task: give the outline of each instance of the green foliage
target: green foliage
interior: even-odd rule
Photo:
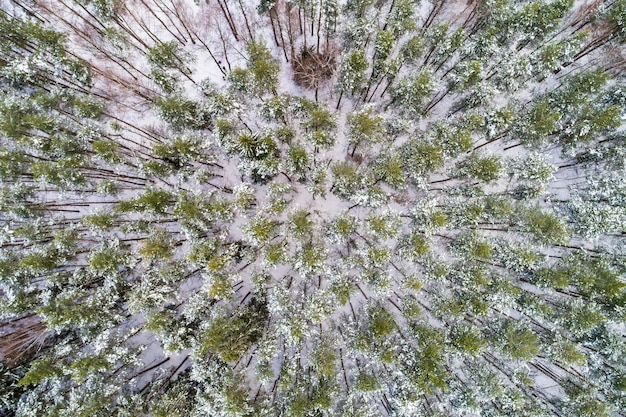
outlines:
[[[156,267],[152,266],[142,275],[141,280],[133,283],[128,296],[128,307],[131,312],[136,313],[144,313],[151,312],[176,299],[175,286],[184,280],[186,271],[182,261]]]
[[[435,145],[416,138],[410,140],[400,148],[400,154],[404,162],[404,169],[410,179],[414,181],[419,181],[430,172],[442,168],[444,164],[443,148],[439,145]]]
[[[262,214],[258,214],[249,222],[244,231],[251,241],[257,244],[262,244],[267,242],[276,236],[276,227],[278,226],[278,222]]]
[[[176,312],[171,310],[163,310],[154,312],[148,315],[145,326],[145,329],[151,331],[159,333],[162,332],[166,332],[172,328],[176,319]]]
[[[305,239],[310,238],[313,229],[314,223],[310,218],[310,213],[306,209],[302,209],[296,211],[290,218],[288,227],[290,232],[296,237],[301,239]]]
[[[392,31],[383,30],[379,30],[377,34],[374,47],[376,52],[376,60],[385,60],[389,55],[394,45],[395,37]]]
[[[390,153],[384,154],[377,158],[373,165],[372,170],[374,176],[381,179],[387,183],[388,185],[397,190],[401,190],[406,188],[406,175],[404,171],[404,166],[403,161],[399,154],[394,152],[395,153]]]
[[[250,70],[242,68],[235,68],[228,73],[228,80],[230,84],[231,89],[241,94],[244,94],[249,91],[253,91],[254,85],[253,87],[252,75]]]
[[[102,180],[97,183],[96,187],[96,191],[99,193],[107,195],[115,195],[119,192],[119,188],[118,184],[114,181],[110,180]]]
[[[252,207],[256,202],[256,197],[254,188],[248,183],[242,183],[233,188],[234,201],[234,205],[237,209],[242,210],[246,210]]]
[[[582,49],[583,43],[588,34],[581,31],[563,40],[551,43],[544,44],[541,48],[537,58],[534,64],[534,72],[541,77],[546,77],[559,70],[563,65],[571,60],[575,53]]]
[[[302,120],[301,125],[305,132],[304,137],[309,142],[317,148],[328,149],[335,143],[335,137],[333,132],[337,124],[337,117],[326,105],[320,104],[301,98],[294,105],[293,109]]]
[[[163,69],[159,68],[152,68],[150,73],[151,77],[155,84],[163,90],[167,94],[171,94],[176,92],[179,88],[178,82],[179,82],[178,78],[167,71]]]
[[[31,163],[31,169],[33,178],[64,188],[68,188],[85,185],[86,181],[84,174],[81,169],[84,165],[84,160],[80,157],[66,157],[55,162],[43,161],[39,161]]]
[[[516,16],[515,21],[519,28],[520,32],[524,34],[525,39],[522,41],[529,41],[535,44],[539,43],[549,34],[558,28],[561,19],[567,14],[574,4],[574,0],[559,0],[551,2],[537,1],[530,2],[524,5]]]
[[[515,132],[521,141],[528,146],[541,147],[547,145],[552,137],[567,149],[575,148],[587,144],[598,136],[611,131],[621,124],[619,117],[620,111],[617,107],[599,99],[609,79],[608,74],[601,70],[594,70],[577,73],[564,79],[561,88],[535,99],[532,107],[520,119],[516,125]]]
[[[539,147],[546,143],[548,137],[555,132],[558,123],[561,119],[562,115],[550,103],[548,99],[539,99],[522,118],[516,127],[516,134],[525,145],[530,146]]]
[[[302,126],[304,129],[318,131],[328,131],[333,130],[336,126],[336,115],[328,107],[313,102],[305,101],[303,98],[300,102],[301,110],[303,118]]]
[[[566,406],[566,410],[577,417],[608,417],[612,415],[610,406],[598,399],[596,389],[585,384],[576,382],[569,380],[565,385],[565,389],[567,396],[569,399]]]
[[[313,350],[311,358],[314,370],[322,378],[331,378],[336,372],[337,362],[339,358],[335,348],[334,347],[331,339],[322,337],[321,341]]]
[[[208,269],[213,271],[208,288],[207,292],[210,298],[218,299],[226,299],[231,298],[233,290],[233,284],[230,279],[228,273],[222,273],[219,271],[225,267],[224,263],[218,258],[219,265],[213,265],[209,262]]]
[[[424,235],[416,232],[412,232],[402,237],[399,243],[399,249],[402,254],[410,259],[415,260],[419,259],[423,257],[429,252],[430,248],[429,242],[428,238]]]
[[[357,376],[355,383],[355,389],[359,391],[365,392],[369,392],[376,391],[381,388],[381,384],[379,380],[374,376],[370,374],[364,372],[360,372]]]
[[[469,233],[459,236],[452,244],[455,249],[462,255],[464,259],[480,259],[487,260],[492,259],[494,247],[482,236],[476,232],[469,232]]]
[[[234,216],[232,204],[230,201],[210,193],[202,193],[194,195],[187,192],[181,192],[174,207],[173,213],[180,221],[183,227],[191,233],[201,233],[211,227],[212,223],[218,221],[230,221]]]
[[[520,324],[510,320],[507,320],[497,334],[498,342],[501,344],[503,352],[507,355],[516,360],[529,360],[539,354],[540,348],[538,336],[534,332],[529,329],[524,327]]]
[[[246,46],[246,51],[248,55],[248,69],[250,72],[253,91],[257,94],[262,95],[268,93],[275,92],[278,84],[278,73],[280,69],[279,63],[271,54],[270,50],[263,41],[251,41]]]
[[[272,266],[276,266],[287,261],[287,246],[283,243],[278,243],[270,244],[272,243],[265,245],[265,251],[264,260],[267,265]]]
[[[104,354],[99,355],[85,355],[75,360],[68,366],[68,370],[73,380],[80,384],[85,382],[86,379],[95,373],[107,371],[111,365],[104,356]]]
[[[470,131],[467,129],[456,126],[449,126],[443,123],[438,123],[434,126],[435,134],[434,142],[442,144],[445,156],[454,158],[471,149],[473,145],[473,140]]]
[[[202,161],[204,158],[201,151],[200,141],[194,137],[177,137],[172,140],[164,143],[160,143],[153,147],[153,152],[155,156],[163,161],[174,169],[179,169],[185,165],[195,161]]]
[[[118,203],[116,210],[119,212],[127,212],[132,211],[145,212],[155,214],[166,214],[167,209],[173,200],[173,195],[165,190],[147,188],[146,192],[130,200]]]
[[[482,62],[478,60],[473,60],[471,61],[464,61],[455,67],[454,72],[452,89],[459,91],[465,91],[471,87],[479,83],[483,79],[482,68]]]
[[[539,252],[531,247],[525,246],[521,244],[511,244],[500,241],[496,244],[499,244],[499,249],[495,254],[497,259],[499,259],[505,266],[507,268],[515,272],[529,273],[538,269],[542,256]]]
[[[63,260],[55,250],[35,250],[25,254],[24,254],[19,263],[21,267],[27,270],[40,271],[49,271],[61,265]]]
[[[408,32],[414,30],[416,26],[414,17],[415,15],[416,6],[418,2],[414,0],[399,0],[395,5],[392,12],[387,21],[396,38],[398,38]]]
[[[47,327],[52,330],[59,331],[70,329],[96,329],[99,327],[105,327],[114,323],[113,311],[110,301],[115,302],[116,294],[116,287],[110,288],[107,295],[109,303],[106,304],[101,300],[94,296],[90,297],[86,290],[75,288],[70,288],[50,299],[35,311],[41,316]]]
[[[567,270],[562,270],[554,268],[542,268],[537,270],[533,278],[537,284],[542,286],[546,286],[550,288],[564,288],[568,286],[570,281],[570,276]]]
[[[230,146],[232,150],[239,154],[242,159],[240,169],[252,177],[255,182],[265,182],[278,173],[278,169],[281,161],[279,158],[280,154],[278,145],[269,131],[255,134],[245,132],[240,134]]]
[[[27,168],[23,164],[29,160],[20,152],[12,150],[5,147],[0,147],[0,181],[15,181],[20,174]]]
[[[233,383],[226,387],[225,390],[226,409],[233,415],[246,415],[250,410],[249,399],[248,401],[249,394],[248,390],[244,386],[233,381]]]
[[[164,97],[159,97],[154,100],[154,104],[159,115],[174,131],[183,131],[188,129],[193,130],[202,130],[212,128],[212,119],[208,111],[200,103],[177,94]]]
[[[311,183],[306,189],[315,197],[320,197],[325,198],[327,192],[326,187],[327,171],[322,167],[318,167],[314,169],[312,174]]]
[[[373,235],[378,238],[383,239],[387,239],[395,237],[400,232],[401,224],[402,224],[398,214],[391,211],[387,211],[379,213],[372,213],[367,217],[366,222]]]
[[[109,274],[116,275],[121,266],[123,266],[126,260],[126,256],[118,247],[104,247],[92,251],[88,263],[90,270],[94,271],[95,273],[105,275]]]
[[[119,163],[123,160],[119,153],[119,144],[114,141],[110,140],[96,140],[92,142],[92,148],[96,154],[106,161],[112,163]]]
[[[267,311],[265,305],[259,300],[254,300],[248,305],[238,308],[229,315],[217,317],[211,321],[210,325],[201,335],[201,353],[205,355],[210,352],[217,354],[224,362],[236,362],[258,341],[262,334],[264,324],[267,317]]]
[[[81,223],[82,223],[93,231],[101,233],[109,230],[113,227],[115,223],[116,217],[115,213],[109,212],[100,212],[89,215],[86,215],[81,218]]]
[[[361,177],[358,171],[358,167],[353,163],[347,161],[343,162],[336,162],[330,167],[335,180],[331,189],[333,193],[343,198],[348,198],[357,190],[361,188]]]
[[[289,174],[297,174],[300,180],[305,182],[310,162],[310,158],[305,148],[299,143],[294,143],[296,144],[292,144],[287,152],[287,159],[286,163],[288,170]]]
[[[367,263],[375,267],[380,268],[384,267],[388,263],[391,258],[390,248],[384,248],[370,247],[367,251],[366,255],[367,259]]]
[[[610,308],[614,307],[618,308],[620,301],[626,292],[626,284],[621,278],[621,274],[619,269],[614,268],[608,260],[604,258],[588,258],[584,256],[572,256],[564,260],[559,270],[566,274],[570,280],[571,284],[576,285],[584,296],[594,300]]]
[[[414,292],[420,291],[423,287],[424,284],[422,279],[416,274],[411,274],[406,276],[405,276],[403,280],[403,285],[410,290]]]
[[[15,86],[30,85],[40,87],[46,78],[56,75],[55,69],[61,69],[67,72],[67,77],[79,82],[83,86],[89,87],[91,80],[91,74],[85,62],[68,54],[65,48],[65,43],[68,35],[58,31],[44,27],[41,20],[22,18],[9,14],[5,14],[0,17],[0,28],[5,36],[2,50],[7,58],[3,59],[5,69],[1,77]],[[48,60],[56,63],[56,68],[51,65],[36,65],[37,60]],[[29,68],[23,68],[24,64]],[[17,65],[20,61],[21,66]]]
[[[167,68],[178,68],[182,65],[184,65],[184,61],[181,57],[181,52],[180,44],[175,41],[170,41],[168,42],[160,42],[148,49],[147,57],[150,64],[160,67]]]
[[[350,299],[352,294],[356,291],[354,284],[349,277],[344,275],[345,276],[340,276],[333,280],[330,285],[330,290],[336,298],[338,303],[341,305],[345,305]]]
[[[569,231],[567,228],[563,219],[554,214],[542,211],[540,207],[536,206],[522,211],[522,221],[527,226],[529,231],[535,236],[537,240],[543,243],[565,243],[569,238]]]
[[[156,229],[148,238],[144,240],[139,250],[139,254],[145,259],[150,260],[165,261],[172,256],[174,248],[170,233],[164,229]]]
[[[411,331],[415,336],[418,343],[418,348],[411,353],[410,363],[416,364],[410,369],[405,369],[408,378],[415,386],[417,390],[429,394],[437,390],[445,389],[448,385],[447,381],[449,374],[445,368],[444,343],[444,336],[443,332],[421,324],[411,325]]]
[[[355,150],[360,144],[367,144],[369,145],[383,141],[385,131],[383,126],[384,118],[381,116],[373,116],[372,114],[375,108],[368,106],[361,110],[348,115],[348,126],[350,130],[349,141],[353,145]]]
[[[328,149],[332,147],[335,143],[335,137],[330,133],[326,131],[318,130],[314,130],[316,131],[308,132],[305,136],[308,141],[316,147],[324,149]]]
[[[405,61],[409,63],[413,63],[417,61],[423,53],[425,49],[424,40],[421,36],[417,35],[409,39],[403,46],[401,52],[403,57]]]
[[[342,91],[352,95],[359,89],[362,87],[365,81],[365,72],[369,66],[369,63],[365,55],[365,50],[351,50],[346,56],[346,58],[341,67],[339,84]]]
[[[586,355],[579,350],[574,342],[566,339],[559,338],[554,345],[550,347],[553,359],[565,364],[568,365],[584,366],[587,361]]]
[[[400,80],[392,91],[393,102],[402,109],[412,114],[420,115],[423,111],[423,103],[433,92],[436,86],[431,73],[427,69],[423,69]]]
[[[602,17],[606,18],[611,28],[613,34],[620,43],[623,43],[626,38],[626,20],[623,18],[626,14],[626,3],[622,0],[612,2],[611,6],[604,10],[604,13],[602,13]]]
[[[18,385],[25,386],[36,385],[45,380],[54,378],[58,378],[63,375],[63,371],[58,365],[57,360],[53,357],[41,357],[31,363],[28,372],[19,380]]]
[[[478,355],[482,350],[486,344],[486,341],[483,337],[479,329],[473,326],[458,325],[451,332],[451,341],[453,346],[461,352],[473,356]]]
[[[598,305],[590,301],[585,301],[578,299],[568,303],[561,304],[561,315],[555,318],[559,322],[574,335],[578,337],[588,333],[595,328],[601,325],[607,319],[600,310]]]
[[[325,264],[328,254],[328,249],[316,242],[311,241],[304,244],[296,251],[294,262],[294,267],[302,276],[306,277],[314,275],[321,272],[325,268]]]
[[[150,405],[150,413],[155,417],[184,417],[190,414],[193,406],[192,398],[194,397],[194,393],[188,378],[183,378],[179,377],[164,393],[158,400]]]
[[[503,167],[500,157],[496,155],[493,155],[482,157],[475,153],[471,153],[467,158],[456,165],[459,171],[459,176],[474,178],[480,181],[488,183],[496,180],[500,177]]]
[[[369,331],[373,338],[380,340],[389,335],[395,330],[397,326],[392,315],[382,306],[375,306],[368,311],[369,323]]]

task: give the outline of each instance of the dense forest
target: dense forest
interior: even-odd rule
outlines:
[[[626,415],[626,0],[123,0],[0,0],[0,416],[235,417],[516,416],[618,417]]]

